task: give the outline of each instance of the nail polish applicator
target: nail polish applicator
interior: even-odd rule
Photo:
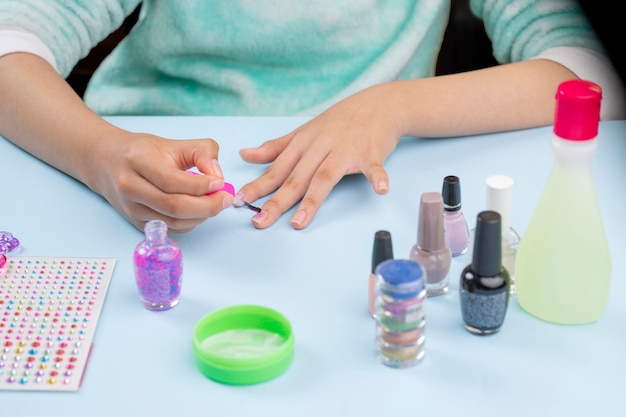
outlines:
[[[224,182],[224,186],[219,189],[211,192],[206,195],[214,194],[214,193],[222,191],[228,192],[230,194],[234,197],[233,203],[237,206],[246,208],[250,210],[254,211],[258,213],[261,212],[261,208],[252,205],[242,200],[235,197],[235,190],[233,185],[227,182]],[[189,173],[195,175],[203,175],[196,172],[188,170]]]
[[[261,212],[261,208],[252,205],[242,200],[235,197],[235,190],[233,185],[225,181],[223,187],[208,194],[208,195],[213,194],[217,192],[224,191],[230,193],[234,198],[233,203],[238,206],[243,207],[258,213]]]

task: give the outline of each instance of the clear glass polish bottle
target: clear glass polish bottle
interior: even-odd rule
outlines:
[[[451,263],[451,253],[445,242],[445,236],[443,214],[443,198],[439,192],[426,192],[421,195],[418,220],[417,241],[410,251],[409,258],[423,267],[426,273],[426,289],[429,297],[448,293],[449,280],[448,275]]]
[[[182,259],[182,252],[177,243],[167,235],[168,228],[166,223],[160,220],[150,220],[144,226],[145,238],[135,248],[133,257],[135,277],[142,303],[148,309],[154,311],[168,310],[178,304],[181,288],[183,264]]]
[[[472,333],[478,335],[485,335],[492,334],[500,330],[505,318],[510,294],[510,281],[508,273],[502,265],[501,258],[501,216],[496,211],[484,211],[477,214],[476,233],[472,255],[472,262],[462,271],[459,284],[461,311],[465,329]]]
[[[461,209],[461,194],[460,181],[457,176],[450,175],[445,177],[443,181],[442,192],[444,211],[444,225],[446,244],[450,250],[453,257],[462,255],[467,252],[469,243],[469,228],[465,217]]]
[[[486,206],[486,210],[494,211],[499,213],[501,217],[502,241],[502,264],[508,272],[511,281],[510,292],[512,296],[516,296],[515,273],[515,259],[521,238],[517,231],[510,226],[510,214],[512,203],[512,190],[514,182],[511,177],[504,175],[491,175],[486,180],[486,193],[487,197]],[[473,228],[470,233],[470,260],[473,243],[475,237],[475,229]]]
[[[518,301],[525,311],[545,321],[561,324],[581,324],[593,322],[600,318],[608,301],[611,276],[611,260],[591,172],[591,163],[598,146],[598,134],[602,89],[592,82],[581,80],[571,80],[561,84],[557,89],[555,119],[550,143],[554,158],[554,164],[519,246],[516,259],[516,278]]]

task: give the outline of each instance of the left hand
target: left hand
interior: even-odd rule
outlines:
[[[274,195],[263,204],[262,211],[251,219],[256,228],[265,228],[271,225],[284,213],[299,201],[299,205],[290,222],[295,229],[302,229],[309,225],[323,202],[337,183],[346,175],[361,173],[368,179],[377,194],[386,194],[389,189],[389,179],[383,167],[383,163],[396,146],[400,137],[399,128],[395,125],[393,107],[389,102],[392,98],[386,93],[385,85],[381,84],[362,91],[341,101],[318,116],[286,135],[266,142],[259,147],[243,149],[239,153],[246,162],[262,164],[271,163],[270,167],[257,179],[243,186],[237,196],[251,202],[275,191]]]

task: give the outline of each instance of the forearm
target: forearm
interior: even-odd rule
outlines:
[[[0,90],[3,94],[0,98],[0,134],[28,152],[58,169],[91,186],[90,167],[93,161],[92,157],[97,151],[95,144],[106,143],[104,136],[108,136],[108,141],[117,129],[105,121],[87,107],[80,98],[49,64],[37,56],[25,53],[15,53],[0,57]]]
[[[560,82],[577,77],[565,67],[552,61],[538,59],[528,61],[457,74],[424,79],[402,81],[381,86],[387,90],[385,97],[392,102],[390,106],[397,110],[397,123],[400,134],[405,136],[436,137],[468,135],[527,128],[552,124],[554,109],[554,96]]]

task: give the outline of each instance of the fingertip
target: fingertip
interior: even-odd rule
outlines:
[[[217,159],[212,159],[211,162],[212,172],[213,170],[214,175],[222,179],[224,178],[223,172],[219,163]]]
[[[304,228],[307,224],[307,212],[303,209],[298,209],[292,218],[291,217],[290,223],[292,227],[299,230]]]
[[[263,229],[268,227],[274,222],[271,222],[269,218],[269,214],[267,210],[260,210],[262,211],[258,213],[253,216],[251,220],[253,225],[258,229]]]
[[[210,181],[208,189],[207,195],[209,195],[222,191],[229,193],[225,188],[227,188],[229,184],[225,182],[221,179],[215,179]]]
[[[368,180],[372,185],[375,192],[382,195],[389,193],[389,181],[388,176],[385,170],[380,165],[376,165],[363,172]]]
[[[234,198],[232,194],[226,192],[223,199],[222,204],[222,209],[225,209],[229,207],[233,204]]]
[[[387,181],[380,181],[374,184],[374,189],[377,194],[383,195],[388,193],[389,191],[389,185]]]

